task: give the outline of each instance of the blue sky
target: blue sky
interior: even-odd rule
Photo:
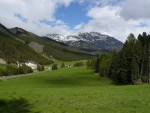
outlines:
[[[81,3],[77,2],[72,2],[68,7],[62,6],[61,6],[56,10],[55,17],[56,19],[60,19],[64,21],[66,24],[72,28],[79,24],[86,23],[88,23],[91,18],[88,16],[87,15],[88,9],[93,6],[94,8],[94,3],[91,3],[90,5],[90,3],[86,1],[86,2]],[[108,1],[106,0],[106,4],[105,2],[104,5],[110,5],[114,6],[124,0],[111,0],[107,2]],[[102,5],[103,7],[103,2],[102,4],[101,2],[99,6],[101,6]]]
[[[74,3],[71,3],[68,7],[62,6],[58,8],[55,14],[55,18],[58,19],[59,19],[63,20],[66,24],[72,28],[76,26],[77,24],[86,23],[90,20],[90,19],[91,18],[86,15],[88,6],[88,4],[86,3],[81,4],[77,2],[72,2]]]
[[[150,12],[149,14],[150,8],[150,0],[29,0],[31,1],[23,0],[0,0],[0,14],[4,14],[0,16],[0,23],[4,24],[5,26],[10,28],[15,27],[20,27],[36,34],[42,36],[53,33],[57,33],[65,36],[79,33],[80,32],[89,32],[94,31],[99,32],[103,34],[109,35],[114,37],[121,41],[125,41],[126,38],[132,31],[136,36],[144,31],[150,34]]]

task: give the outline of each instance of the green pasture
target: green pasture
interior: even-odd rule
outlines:
[[[5,81],[0,81],[0,113],[150,113],[150,84],[139,85],[117,86],[112,84],[112,82],[106,78],[100,77],[96,74],[89,70],[84,67],[78,67],[76,68],[68,68],[62,69],[55,71],[47,71],[39,73],[35,73],[28,76],[12,79]]]

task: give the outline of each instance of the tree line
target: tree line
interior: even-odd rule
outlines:
[[[5,68],[4,69],[0,69],[0,76],[5,76],[14,75],[18,75],[30,73],[33,73],[34,70],[30,67],[24,64],[23,65],[18,67],[17,65],[13,64],[7,64]],[[37,64],[37,70],[40,71],[44,71],[44,66],[39,64]]]
[[[114,51],[114,52],[108,54],[104,54],[94,59],[90,60],[87,61],[87,67],[94,70],[97,74],[98,72],[100,76],[108,77],[108,78],[112,79],[115,84],[135,84],[150,83],[150,35],[149,35],[145,32],[141,33],[143,34],[138,34],[140,35],[136,38],[132,32],[127,38],[127,39],[124,44],[122,49],[118,52]]]
[[[15,66],[17,65],[12,65],[8,64],[5,69],[1,69],[0,72],[0,76],[6,76],[13,75],[17,75],[24,74],[31,73],[34,71],[31,69],[32,68],[26,65],[23,65],[19,67]]]

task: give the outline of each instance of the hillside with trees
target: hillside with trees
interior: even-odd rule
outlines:
[[[9,30],[16,35],[19,39],[23,41],[30,47],[39,53],[51,59],[53,59],[53,58],[58,60],[65,61],[70,61],[79,60],[83,59],[92,58],[94,55],[84,51],[74,48],[68,46],[62,43],[58,42],[57,42],[46,37],[41,37],[34,34],[30,32],[24,30],[24,29],[19,28],[15,27],[17,28],[13,28]]]
[[[94,55],[88,53],[77,49],[71,48],[63,44],[47,39],[43,37],[38,36],[30,32],[23,30],[25,29],[17,28],[9,29],[4,26],[1,23],[0,25],[0,58],[4,59],[8,63],[16,63],[17,61],[19,62],[34,61],[38,63],[39,64],[44,65],[53,63],[54,58],[55,59],[63,61],[68,61],[84,59],[88,58],[92,58]]]
[[[25,44],[12,38],[11,38],[8,36],[4,34],[0,34],[0,58],[2,58],[6,61],[8,62],[6,63],[16,63],[17,61],[19,62],[34,61],[40,64],[50,64],[54,61],[52,61],[44,57],[37,53],[32,49]]]

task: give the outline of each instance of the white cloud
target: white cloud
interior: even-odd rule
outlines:
[[[144,31],[149,32],[150,27],[148,26],[138,27],[140,24],[141,23],[144,21],[145,25],[146,24],[150,23],[150,19],[146,21],[145,21],[141,19],[136,20],[132,19],[133,20],[128,20],[124,19],[120,13],[122,11],[122,7],[118,6],[106,6],[102,7],[98,6],[100,7],[95,7],[90,9],[87,14],[88,16],[92,18],[85,26],[84,24],[83,32],[87,31],[87,32],[91,31],[95,31],[106,34],[113,36],[121,41],[125,41],[126,37],[132,32],[133,33],[137,36],[138,34],[143,32]]]
[[[124,1],[121,3],[122,9],[120,13],[122,17],[124,17],[126,19],[137,19],[135,20],[140,19],[149,19],[150,17],[150,0],[128,0]]]
[[[48,33],[58,33],[63,35],[67,35],[74,34],[78,32],[95,31],[113,36],[118,39],[124,42],[126,38],[130,32],[132,32],[136,35],[145,31],[149,33],[150,27],[150,12],[149,14],[150,8],[150,0],[120,0],[123,2],[118,2],[119,0],[37,0],[0,0],[0,22],[8,27],[20,27],[37,34],[40,35],[45,35]],[[63,22],[63,20],[56,19],[54,15],[55,15],[57,8],[63,5],[63,6],[68,7],[72,2],[85,3],[85,2],[89,4],[89,7],[87,9],[87,15],[92,19],[89,22],[76,25],[74,28],[70,28],[67,24]],[[46,22],[48,22],[52,23],[52,25],[47,25]],[[14,16],[16,15],[20,15],[20,17],[18,16]],[[26,22],[22,21],[26,19]],[[112,3],[116,3],[115,5]],[[41,22],[41,21],[45,21],[45,22]]]
[[[65,25],[62,20],[56,20],[54,16],[56,10],[59,6],[63,5],[67,7],[73,1],[71,0],[33,0],[28,1],[26,0],[0,0],[0,14],[2,14],[2,16],[0,18],[0,22],[8,27],[20,27],[35,33],[39,35],[46,35],[43,33],[48,33],[54,31],[60,31],[58,32],[63,33],[65,32],[64,29],[66,29],[66,30],[66,34],[68,29],[69,31],[69,27]],[[45,25],[45,24],[40,22],[43,20],[49,21],[55,23],[56,26]],[[19,15],[26,19],[27,21],[25,24],[22,20],[14,15]]]
[[[114,7],[106,6],[104,7],[95,7],[89,10],[88,15],[87,13],[88,16],[93,18],[96,19],[105,19],[103,20],[107,19],[106,20],[112,19],[119,18],[118,11],[119,13],[120,8],[118,7]]]

